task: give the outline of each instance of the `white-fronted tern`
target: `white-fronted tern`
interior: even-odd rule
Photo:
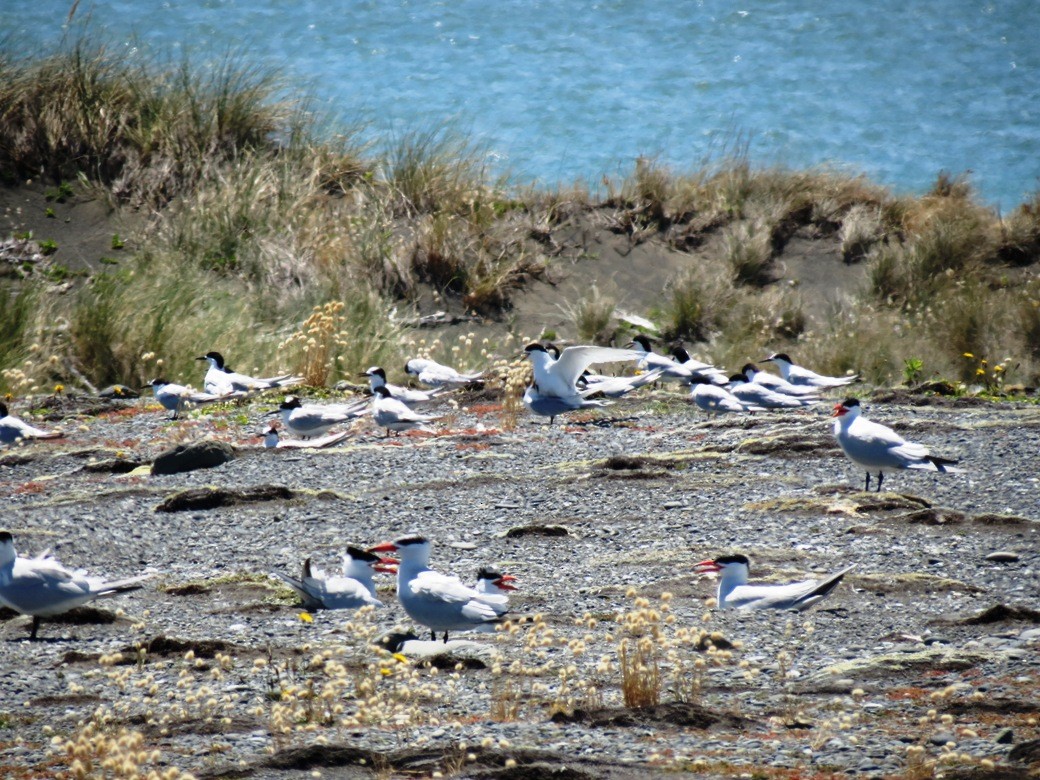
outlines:
[[[225,360],[220,352],[211,351],[195,359],[205,360],[210,364],[204,378],[204,390],[215,395],[225,395],[235,392],[250,392],[278,388],[287,388],[300,384],[304,377],[287,374],[264,378],[258,378],[236,372],[226,365]]]
[[[724,388],[713,384],[706,377],[695,377],[691,382],[691,389],[690,398],[697,407],[709,413],[737,413],[762,411],[761,407],[742,401]]]
[[[415,377],[422,384],[432,387],[439,387],[443,386],[456,387],[469,385],[483,382],[483,372],[469,373],[462,373],[451,367],[443,365],[431,359],[415,358],[407,361],[405,367],[406,373]]]
[[[730,377],[728,391],[743,403],[765,409],[793,409],[807,407],[819,402],[819,398],[815,396],[797,396],[787,395],[760,384],[748,382],[744,374],[735,374]]]
[[[244,392],[231,392],[225,395],[200,392],[182,385],[168,382],[163,379],[157,378],[152,380],[149,384],[153,391],[156,400],[165,408],[173,413],[170,419],[177,419],[180,412],[189,406],[199,406],[211,403],[231,400],[245,396]]]
[[[320,436],[336,425],[356,419],[364,415],[368,407],[367,401],[363,400],[350,404],[304,405],[297,396],[289,396],[282,402],[277,410],[268,414],[281,413],[283,425],[291,434],[304,438],[311,438]]]
[[[399,400],[392,396],[389,389],[385,384],[375,388],[371,406],[372,417],[376,425],[386,429],[388,437],[391,431],[396,433],[416,429],[427,431],[432,430],[425,424],[438,420],[439,416],[418,413]]]
[[[303,440],[281,438],[276,425],[272,423],[264,430],[264,448],[318,449],[328,447],[341,442],[349,435],[349,431],[344,431]]]
[[[12,444],[23,440],[64,438],[64,433],[60,431],[49,431],[38,428],[10,414],[6,403],[0,402],[0,444]]]
[[[821,390],[845,386],[858,381],[858,375],[853,375],[842,377],[832,377],[819,374],[801,366],[794,364],[790,357],[785,353],[775,353],[766,358],[761,362],[773,362],[778,368],[784,380],[794,385],[814,387]]]
[[[404,387],[388,383],[384,369],[374,365],[361,375],[369,378],[370,388],[374,394],[377,387],[382,386],[387,387],[393,397],[411,407],[415,407],[433,402],[455,387],[449,384],[440,385],[428,390],[421,390]]]

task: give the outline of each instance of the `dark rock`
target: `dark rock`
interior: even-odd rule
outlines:
[[[928,508],[900,515],[893,519],[898,522],[904,522],[908,524],[936,525],[948,525],[962,523],[966,518],[964,513],[953,510],[938,508]]]
[[[96,394],[99,398],[110,399],[134,399],[139,398],[140,394],[136,390],[121,384],[107,386]]]
[[[504,536],[507,538],[521,538],[527,536],[564,537],[571,535],[569,531],[566,527],[558,525],[528,525],[526,526],[517,526],[509,529]]]
[[[142,465],[142,461],[126,458],[116,457],[99,460],[92,460],[83,466],[82,470],[89,473],[127,474]]]
[[[160,454],[153,463],[151,471],[152,475],[166,475],[182,473],[204,468],[212,468],[232,460],[236,455],[234,447],[228,443],[212,440],[205,440],[198,442],[179,445]]]
[[[234,645],[220,640],[183,640],[158,634],[147,643],[146,648],[148,655],[165,657],[172,656],[182,656],[190,650],[196,657],[205,658],[212,658],[218,653],[224,653],[236,651],[241,649]],[[125,654],[129,653],[137,655],[137,647],[128,647],[121,650]]]
[[[154,509],[158,512],[172,512],[205,510],[242,504],[293,499],[297,494],[292,490],[283,486],[265,485],[240,489],[208,488],[196,488],[180,491],[168,497]]]
[[[988,608],[982,612],[970,617],[956,621],[963,625],[978,625],[1009,621],[1040,623],[1040,611],[1025,607],[1000,604]]]
[[[1012,748],[1008,755],[1008,759],[1013,762],[1031,765],[1040,764],[1040,739],[1035,739],[1018,744]]]
[[[1020,561],[1020,556],[1016,553],[1005,551],[996,551],[985,556],[986,561],[1001,563],[1012,563]]]
[[[627,727],[653,725],[669,725],[690,728],[707,729],[720,724],[738,728],[747,726],[748,722],[736,716],[718,713],[700,705],[684,702],[671,702],[643,708],[603,708],[591,710],[575,709],[571,714],[556,712],[551,719],[554,723],[581,723],[598,727]]]
[[[1013,744],[1014,740],[1014,733],[1012,728],[1006,728],[1001,730],[993,741],[998,744]]]
[[[972,517],[972,522],[977,524],[995,526],[1010,526],[1025,525],[1031,523],[1029,519],[1017,516],[991,513],[984,513]]]

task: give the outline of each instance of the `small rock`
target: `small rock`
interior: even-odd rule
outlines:
[[[1005,728],[998,733],[994,741],[998,744],[1013,744],[1014,738],[1014,731],[1010,728]]]
[[[213,440],[205,440],[199,442],[179,445],[160,454],[153,463],[151,470],[152,475],[167,475],[187,472],[204,468],[213,468],[231,460],[235,457],[235,448],[230,444]]]
[[[1012,563],[1020,561],[1020,556],[1014,552],[1004,551],[997,551],[986,555],[985,560],[998,563]]]

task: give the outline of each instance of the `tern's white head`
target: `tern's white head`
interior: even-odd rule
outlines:
[[[838,422],[844,426],[848,426],[861,415],[862,409],[858,400],[853,397],[849,397],[835,405],[831,416],[838,418]]]
[[[720,574],[720,591],[727,591],[738,585],[742,585],[747,583],[750,571],[750,563],[748,557],[742,554],[733,554],[718,557],[714,559],[706,560],[696,564],[696,570],[702,572],[716,572]]]
[[[517,581],[513,575],[503,574],[497,570],[489,567],[482,567],[478,572],[477,578],[478,582],[478,590],[485,592],[494,592],[496,588],[500,591],[515,591],[516,587],[510,583]]]
[[[648,353],[652,352],[652,346],[648,337],[643,334],[639,334],[633,337],[632,341],[628,346],[635,349],[640,352],[644,353]]]
[[[760,362],[772,362],[782,368],[790,368],[793,364],[793,362],[789,355],[785,353],[774,353]]]
[[[211,366],[219,370],[225,370],[225,361],[221,353],[214,351],[210,351],[204,355],[196,357],[196,360],[207,360]]]
[[[381,367],[375,366],[371,366],[361,375],[369,377],[370,383],[370,387],[374,390],[376,387],[387,384],[387,379],[385,371]]]
[[[348,546],[343,561],[343,568],[345,576],[360,580],[370,580],[376,572],[391,573],[396,573],[398,561],[394,559],[380,556],[372,552],[353,546]]]
[[[375,553],[380,552],[399,552],[401,567],[424,567],[428,564],[431,546],[430,541],[418,534],[413,534],[397,538],[392,542],[386,542],[369,548],[369,552]]]

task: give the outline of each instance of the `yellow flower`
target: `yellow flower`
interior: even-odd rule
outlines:
[[[64,392],[64,388],[65,389],[63,384],[56,384],[54,387],[54,393],[57,394]]]
[[[392,657],[400,663],[407,663],[408,661],[407,657],[400,653],[394,653]]]
[[[984,371],[986,370],[980,367],[976,371],[976,376],[984,376],[986,372]]]
[[[313,623],[313,618],[311,614],[307,612],[301,612],[299,615],[299,619],[305,623]]]
[[[967,358],[972,359],[975,357],[972,353],[968,352],[964,352],[966,353],[963,353],[963,357]]]

